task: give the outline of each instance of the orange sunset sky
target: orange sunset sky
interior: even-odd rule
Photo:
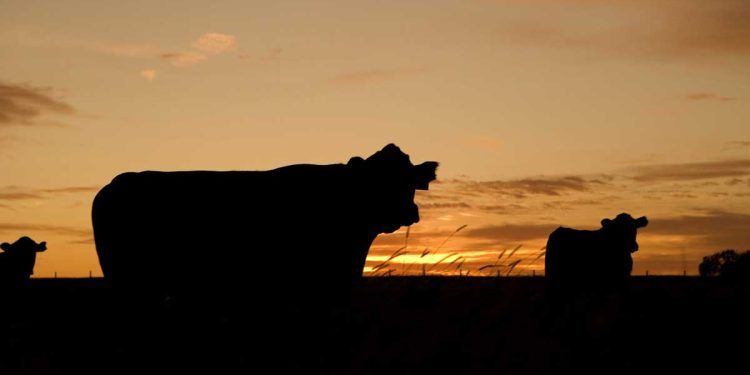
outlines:
[[[343,163],[353,155],[368,156],[393,141],[416,161],[435,160],[442,163],[430,191],[416,194],[423,221],[410,229],[407,251],[381,272],[421,272],[421,263],[445,262],[424,267],[434,273],[469,272],[476,275],[510,268],[478,268],[495,263],[501,250],[522,247],[496,264],[503,265],[519,260],[513,274],[543,271],[543,259],[537,259],[549,233],[559,225],[590,229],[621,212],[648,216],[652,223],[639,234],[640,251],[635,254],[635,274],[695,274],[702,256],[727,248],[750,250],[750,17],[749,0],[655,0],[273,1],[0,1],[0,240],[11,242],[23,234],[48,243],[49,250],[38,257],[35,277],[101,275],[92,239],[90,209],[95,192],[120,172],[146,170],[262,170],[295,163]],[[405,243],[405,229],[378,238],[371,249],[367,271],[385,260]]]

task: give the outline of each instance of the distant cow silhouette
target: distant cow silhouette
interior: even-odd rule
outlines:
[[[389,233],[419,221],[418,208],[413,201],[416,189],[427,190],[429,182],[435,179],[438,162],[426,162],[416,166],[397,146],[390,144],[368,158],[352,157],[347,164],[319,165],[292,165],[268,171],[202,171],[122,173],[98,193],[93,202],[92,217],[96,249],[105,278],[117,287],[159,290],[168,294],[207,284],[255,285],[254,291],[272,291],[283,286],[307,287],[321,293],[348,285],[361,276],[370,245],[379,233]]]
[[[627,213],[621,213],[613,220],[604,218],[601,223],[603,228],[593,231],[578,230],[561,227],[552,232],[547,243],[545,266],[545,274],[547,279],[555,284],[567,284],[571,282],[585,282],[610,284],[625,280],[631,274],[633,265],[631,253],[637,251],[639,247],[636,241],[637,229],[644,227],[649,223],[646,217],[635,219]]]
[[[15,284],[28,280],[33,273],[37,252],[42,252],[46,250],[46,242],[37,243],[28,237],[25,236],[20,238],[12,244],[6,243],[0,244],[0,248],[5,252],[0,253],[0,281],[4,284]]]

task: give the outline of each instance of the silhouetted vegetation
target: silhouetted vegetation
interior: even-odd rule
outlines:
[[[704,257],[699,266],[699,274],[704,277],[719,277],[734,280],[750,280],[750,251],[739,253],[735,250],[729,249]]]
[[[298,307],[284,307],[274,314],[265,314],[251,295],[235,295],[235,305],[226,309],[213,304],[166,303],[142,311],[119,303],[104,280],[31,279],[25,293],[12,300],[5,299],[0,314],[0,374],[55,374],[76,373],[133,374],[147,370],[159,373],[195,372],[216,374],[269,372],[276,373],[377,374],[454,374],[629,373],[722,373],[743,372],[746,348],[741,344],[750,334],[750,290],[713,278],[653,277],[633,277],[628,292],[593,292],[577,294],[559,304],[550,304],[543,278],[522,277],[480,278],[462,277],[366,277],[352,293],[348,304],[311,314]],[[728,322],[714,327],[703,322]]]

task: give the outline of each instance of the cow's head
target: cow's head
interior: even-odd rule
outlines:
[[[601,221],[602,227],[614,244],[620,249],[627,253],[631,253],[636,251],[640,248],[636,241],[637,229],[648,225],[648,221],[645,216],[635,219],[630,215],[626,213],[620,213],[614,220],[606,218]]]
[[[433,161],[425,162],[416,166],[412,164],[408,155],[404,153],[394,144],[390,144],[366,159],[355,157],[348,162],[347,166],[351,168],[359,183],[364,195],[360,198],[364,200],[362,210],[367,216],[367,220],[372,222],[374,230],[380,233],[391,233],[402,226],[406,226],[419,222],[418,206],[414,203],[415,190],[427,190],[430,182],[435,180],[438,163]]]
[[[0,249],[8,253],[29,253],[42,252],[46,250],[46,242],[44,241],[38,244],[33,240],[25,236],[20,238],[12,244],[6,243],[0,244]]]

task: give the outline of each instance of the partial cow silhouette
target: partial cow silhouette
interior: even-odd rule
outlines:
[[[292,289],[306,289],[309,295],[323,295],[347,287],[362,274],[369,247],[379,233],[389,233],[419,221],[418,207],[414,203],[415,189],[427,190],[429,182],[436,178],[437,161],[413,165],[409,157],[392,143],[368,158],[352,157],[347,164],[317,165],[291,165],[268,171],[196,171],[123,173],[116,177],[98,193],[93,202],[92,217],[96,249],[104,276],[117,288],[174,295],[203,288],[224,288],[241,287],[243,294],[264,293],[269,295]]]
[[[550,234],[547,244],[545,266],[545,276],[550,283],[556,286],[611,285],[620,283],[630,276],[633,264],[631,253],[637,251],[639,247],[636,241],[637,229],[647,226],[648,222],[646,216],[635,219],[627,213],[621,213],[613,220],[606,218],[601,221],[602,228],[594,231],[578,230],[560,227]]]
[[[13,285],[21,283],[29,279],[33,272],[37,252],[42,252],[46,250],[46,242],[37,243],[28,237],[25,236],[20,238],[12,244],[5,243],[0,244],[0,248],[5,252],[0,253],[0,283],[7,285]]]

